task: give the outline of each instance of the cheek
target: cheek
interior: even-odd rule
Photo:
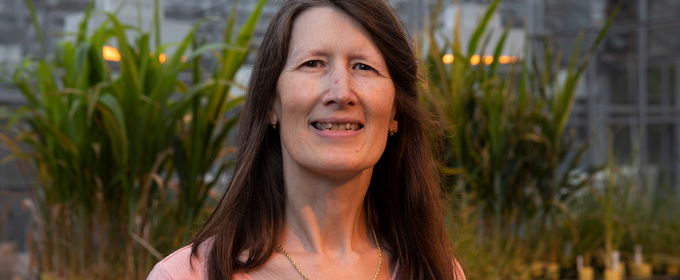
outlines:
[[[373,88],[370,92],[377,93],[381,94],[375,94],[371,96],[370,101],[373,106],[371,106],[371,114],[375,116],[376,120],[385,125],[392,119],[391,115],[395,97],[394,87],[389,85],[381,85]]]
[[[296,122],[300,120],[291,120],[287,118],[296,118],[306,114],[313,106],[315,98],[314,93],[315,84],[308,79],[297,79],[294,77],[282,77],[287,81],[279,84],[278,90],[278,94],[281,104],[281,112],[282,121],[287,122]]]
[[[318,94],[316,94],[318,85],[314,80],[292,74],[283,76],[278,88],[278,95],[281,102],[280,109],[281,107],[280,115],[281,127],[280,134],[284,143],[288,148],[290,152],[297,153],[300,143],[307,142],[309,136],[308,123],[310,115],[314,108],[317,102]]]

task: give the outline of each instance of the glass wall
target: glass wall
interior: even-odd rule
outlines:
[[[570,121],[570,126],[589,131],[588,136],[597,142],[590,151],[588,159],[590,164],[603,163],[606,159],[606,152],[609,145],[605,131],[612,131],[614,136],[612,142],[615,162],[619,165],[628,166],[633,170],[639,170],[639,175],[649,188],[672,188],[680,197],[680,159],[679,148],[680,107],[677,102],[680,92],[676,85],[679,78],[677,69],[680,62],[680,39],[677,35],[680,31],[680,0],[529,0],[526,2],[540,2],[543,8],[530,16],[544,19],[546,28],[543,33],[533,34],[537,43],[545,37],[551,38],[559,48],[570,51],[578,32],[585,32],[586,46],[618,6],[620,10],[610,31],[590,66],[586,78],[587,94],[579,96],[573,112],[587,111],[587,122]]]

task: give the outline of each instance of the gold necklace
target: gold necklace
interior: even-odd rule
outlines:
[[[381,249],[378,242],[377,237],[374,230],[372,225],[371,224],[371,229],[372,229],[375,242],[379,251],[379,262],[375,273],[373,279],[374,280],[377,278],[381,266],[382,258],[382,254]],[[304,277],[305,280],[309,280],[309,279],[296,264],[296,263],[292,258],[278,242],[277,243],[277,244],[279,248],[287,257],[300,274]]]

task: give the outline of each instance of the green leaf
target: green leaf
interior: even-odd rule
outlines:
[[[478,51],[477,48],[480,39],[481,39],[487,28],[488,23],[495,12],[500,1],[501,0],[495,0],[489,4],[482,19],[475,28],[472,34],[468,47],[468,51],[469,55],[474,54]],[[484,54],[479,53],[480,56]]]
[[[80,23],[78,28],[78,32],[77,36],[76,45],[79,45],[85,41],[85,38],[88,30],[87,28],[89,20],[90,19],[93,8],[94,8],[95,0],[91,0],[84,14],[83,18]]]
[[[494,57],[493,63],[491,65],[491,69],[488,74],[488,78],[490,78],[497,75],[497,70],[499,63],[500,65],[499,59],[502,53],[503,48],[505,44],[505,41],[510,30],[511,25],[509,22],[506,26],[504,31],[496,46],[493,57]]]
[[[236,46],[247,47],[253,35],[263,7],[267,0],[259,0],[257,5],[246,22],[243,25],[235,43]],[[241,52],[229,51],[227,55],[223,59],[221,66],[221,70],[217,80],[232,80],[236,72],[241,66],[245,58],[246,53]],[[209,105],[207,109],[207,115],[213,121],[217,119],[219,114],[221,114],[223,101],[226,97],[229,87],[226,87],[220,84],[215,88],[215,92],[210,98]]]
[[[123,111],[120,106],[116,98],[110,94],[103,94],[98,98],[98,103],[102,105],[112,112],[113,116],[118,126],[120,126],[122,132],[121,133],[126,142],[127,141],[126,130],[126,123],[124,118]]]
[[[237,52],[241,52],[246,53],[248,50],[248,48],[230,44],[220,43],[209,43],[211,44],[206,44],[193,51],[187,56],[187,60],[190,60],[208,51],[217,50],[229,50]]]
[[[127,41],[127,38],[125,33],[125,29],[118,20],[114,14],[110,13],[106,13],[109,19],[114,25],[112,29],[116,38],[117,38],[118,48],[121,58],[121,72],[124,82],[132,87],[126,90],[131,90],[136,95],[142,94],[142,89],[138,73],[134,59],[136,56],[132,51]]]
[[[40,25],[38,21],[36,12],[32,0],[24,0],[25,3],[29,11],[33,25],[34,28],[36,32],[36,37],[37,37],[40,44],[41,52],[44,56],[46,51],[45,46],[44,39],[42,34]]]

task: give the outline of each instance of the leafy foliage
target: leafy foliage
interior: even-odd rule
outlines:
[[[491,2],[472,34],[466,51],[461,48],[460,30],[457,22],[450,38],[437,28],[437,13],[432,15],[432,27],[429,31],[426,69],[429,95],[427,99],[436,109],[448,126],[448,147],[442,171],[451,177],[452,185],[447,187],[461,202],[458,211],[463,218],[453,236],[475,235],[467,239],[468,248],[460,247],[462,254],[471,254],[468,259],[481,262],[468,264],[481,274],[474,276],[486,279],[526,276],[528,272],[517,268],[527,266],[520,264],[541,258],[556,262],[562,248],[558,237],[560,228],[568,222],[568,201],[589,182],[593,173],[600,168],[581,169],[579,165],[589,143],[577,144],[573,134],[567,133],[566,125],[575,99],[577,85],[592,55],[608,30],[611,21],[601,30],[584,57],[580,57],[581,35],[566,68],[561,67],[561,53],[554,54],[550,43],[547,39],[542,50],[544,57],[538,57],[538,51],[528,46],[521,61],[504,65],[500,64],[502,50],[509,32],[509,26],[504,30],[495,46],[487,47],[490,36],[488,25],[500,2],[496,0]],[[454,57],[452,64],[445,64],[441,58],[449,51]],[[494,62],[470,62],[473,56]],[[557,82],[560,70],[566,73],[564,81]],[[575,180],[576,174],[583,174],[584,178]],[[439,10],[440,0],[434,10]]]
[[[0,137],[12,151],[10,158],[19,159],[26,166],[32,166],[40,181],[35,187],[39,202],[35,205],[29,201],[39,231],[33,250],[45,275],[68,278],[113,279],[144,279],[153,265],[167,252],[187,243],[200,218],[213,187],[230,163],[226,158],[234,149],[224,143],[239,119],[236,113],[224,114],[239,108],[243,98],[229,95],[235,74],[244,61],[265,0],[261,0],[236,37],[233,28],[234,12],[221,43],[198,43],[195,37],[196,31],[206,20],[198,22],[162,63],[161,55],[171,45],[161,45],[157,2],[152,32],[122,24],[115,14],[107,13],[105,22],[90,32],[87,24],[94,11],[92,1],[74,39],[60,42],[54,54],[44,59],[25,58],[12,79],[29,104],[12,111],[5,131]],[[120,52],[120,62],[106,62],[101,50],[113,41]],[[211,51],[216,54],[216,67],[210,71],[200,65],[203,54]],[[180,78],[182,73],[192,73],[189,85]],[[132,41],[128,34],[137,34]]]
[[[152,266],[166,253],[186,244],[203,217],[210,213],[211,198],[219,177],[229,170],[232,148],[226,141],[238,121],[238,110],[243,98],[229,95],[230,87],[243,87],[232,80],[244,61],[265,0],[260,0],[253,13],[239,31],[234,30],[235,9],[227,20],[222,43],[206,43],[195,38],[197,30],[206,20],[197,23],[162,64],[159,56],[172,45],[160,45],[159,11],[157,7],[150,32],[122,24],[114,14],[107,14],[107,21],[89,31],[88,20],[94,12],[90,4],[75,38],[58,43],[55,53],[43,59],[25,58],[11,78],[27,100],[27,105],[11,110],[0,110],[0,117],[8,119],[0,139],[12,153],[1,161],[15,160],[40,178],[35,188],[38,200],[23,202],[34,214],[35,230],[28,235],[36,242],[30,244],[45,278],[144,279]],[[501,1],[492,0],[473,33],[466,48],[462,49],[458,22],[450,37],[435,27],[439,14],[432,13],[432,28],[426,30],[424,102],[436,111],[448,126],[447,147],[440,170],[447,178],[444,187],[451,197],[451,235],[469,279],[529,279],[536,270],[535,263],[546,261],[572,265],[575,254],[586,255],[586,262],[608,268],[612,249],[631,253],[635,244],[644,244],[654,264],[680,264],[678,244],[680,240],[677,200],[653,195],[643,203],[634,199],[644,194],[634,178],[629,178],[610,161],[606,166],[580,167],[589,143],[577,143],[567,125],[580,77],[612,22],[613,15],[581,57],[581,35],[567,64],[562,66],[562,52],[555,52],[547,39],[540,48],[527,47],[521,61],[501,65],[500,61],[510,25],[504,30],[495,46],[489,46],[490,30],[488,25]],[[113,41],[118,47],[121,62],[106,62],[101,50]],[[205,69],[200,62],[208,52],[216,62],[214,69]],[[26,0],[38,34],[42,34],[31,1]],[[474,56],[483,57],[490,50],[490,64],[469,62]],[[450,65],[442,62],[443,54],[452,52],[454,59]],[[439,1],[433,11],[439,11],[443,1]]]

